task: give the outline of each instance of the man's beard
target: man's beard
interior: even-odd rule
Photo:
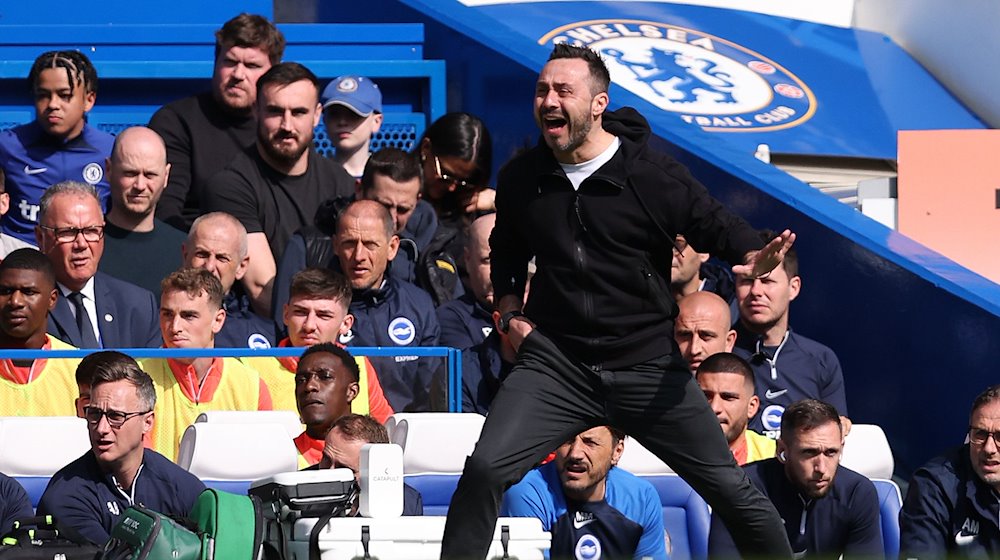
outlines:
[[[275,141],[283,139],[285,137],[283,133],[279,132],[269,138],[264,133],[258,132],[258,142],[266,154],[272,159],[286,165],[294,165],[305,152],[309,148],[312,142],[312,138],[311,134],[293,147],[289,148],[280,148],[275,145]]]

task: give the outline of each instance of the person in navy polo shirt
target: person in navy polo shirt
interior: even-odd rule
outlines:
[[[831,404],[843,415],[841,420],[845,435],[850,431],[843,373],[838,359],[833,350],[792,330],[789,325],[789,306],[799,295],[802,286],[796,249],[792,246],[786,253],[781,265],[766,275],[756,278],[740,274],[736,275],[736,290],[740,316],[736,326],[737,336],[734,352],[749,362],[754,369],[756,390],[761,402],[759,414],[750,422],[750,429],[774,439],[778,437],[782,413],[791,404],[803,399],[817,399]],[[773,231],[760,231],[761,241],[768,241],[777,236]]]
[[[839,465],[844,438],[839,413],[831,404],[807,398],[786,408],[782,417],[781,435],[777,442],[777,457],[748,464],[744,467],[751,481],[774,505],[783,520],[786,533],[796,558],[882,558],[884,554],[877,492],[872,482],[862,475]],[[713,515],[709,539],[709,558],[738,558],[739,554],[728,532],[717,515]]]

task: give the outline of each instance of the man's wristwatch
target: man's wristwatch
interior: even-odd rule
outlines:
[[[524,317],[524,313],[518,310],[514,310],[501,315],[498,322],[498,328],[503,334],[507,334],[509,332],[510,322],[513,318],[520,317]]]

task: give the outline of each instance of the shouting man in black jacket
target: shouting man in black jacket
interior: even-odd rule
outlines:
[[[780,262],[795,236],[787,230],[764,248],[751,226],[722,207],[678,162],[645,146],[650,132],[646,121],[631,108],[607,113],[609,73],[598,53],[585,48],[557,45],[537,80],[533,109],[544,143],[510,161],[497,179],[497,221],[490,240],[494,300],[501,315],[499,325],[519,351],[518,361],[495,398],[477,447],[468,461],[450,507],[441,558],[483,558],[487,553],[503,491],[557,446],[584,430],[607,423],[629,434],[671,466],[705,498],[725,522],[744,556],[792,557],[777,511],[752,485],[735,462],[714,416],[671,337],[676,307],[663,271],[669,271],[675,235],[682,234],[699,251],[729,259],[738,275],[764,276]],[[534,256],[537,267],[526,306],[522,307],[528,261]]]

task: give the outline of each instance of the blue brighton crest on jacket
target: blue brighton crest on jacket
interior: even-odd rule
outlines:
[[[812,92],[801,80],[767,57],[723,38],[691,29],[658,22],[630,20],[592,20],[562,26],[546,34],[537,42],[542,45],[566,42],[591,48],[603,54],[613,82],[660,108],[678,114],[684,121],[712,131],[775,130],[795,126],[808,120],[815,112],[816,101]]]

